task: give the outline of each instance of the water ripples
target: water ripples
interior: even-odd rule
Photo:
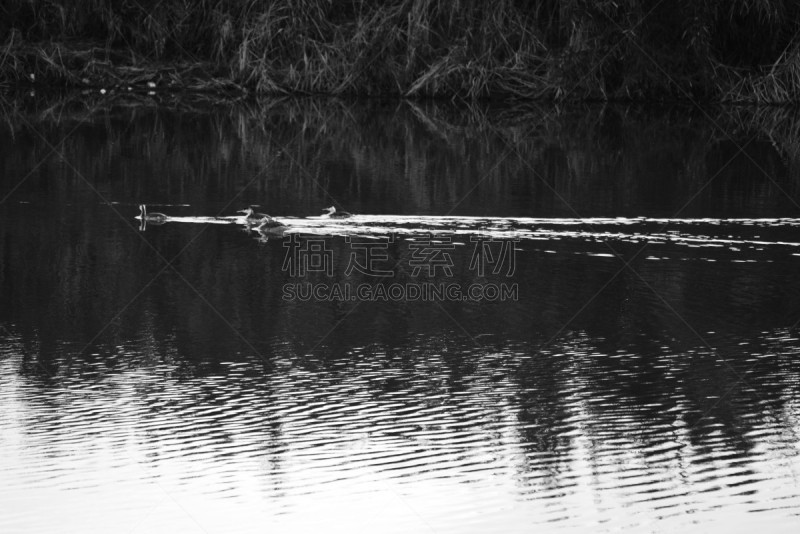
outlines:
[[[531,241],[574,240],[596,242],[627,243],[676,246],[693,249],[724,249],[732,252],[759,251],[775,247],[785,248],[793,255],[800,245],[793,230],[800,226],[800,218],[750,218],[730,219],[699,218],[693,219],[633,217],[597,218],[553,218],[375,215],[356,215],[347,219],[331,219],[323,217],[282,217],[281,221],[286,227],[280,235],[295,233],[310,236],[381,236],[398,235],[410,238],[434,234],[459,238],[479,236],[496,239],[519,239]],[[242,216],[211,217],[205,216],[169,217],[169,222],[178,223],[243,225],[256,231],[254,227]],[[606,250],[602,252],[582,252],[587,255],[611,257],[616,255]],[[663,257],[649,255],[647,259],[667,259]],[[707,261],[716,261],[710,255]]]
[[[5,525],[27,524],[36,531],[29,507],[45,493],[62,502],[42,517],[41,532],[62,513],[87,531],[88,502],[101,502],[105,512],[138,518],[144,531],[158,525],[214,532],[216,513],[235,513],[242,531],[256,530],[265,523],[290,530],[332,523],[356,530],[424,528],[436,532],[480,531],[483,527],[521,533],[537,523],[567,531],[589,525],[600,530],[642,526],[655,517],[681,525],[719,509],[790,515],[800,512],[796,396],[763,398],[761,404],[739,406],[720,397],[706,407],[696,397],[706,384],[692,384],[687,372],[695,363],[677,355],[661,355],[661,368],[680,378],[671,386],[655,386],[648,402],[636,397],[630,388],[641,375],[642,358],[632,354],[603,354],[579,339],[555,352],[459,350],[454,353],[422,347],[389,354],[375,347],[360,348],[340,360],[291,353],[280,347],[269,366],[260,360],[237,359],[203,376],[183,377],[168,355],[123,354],[134,366],[89,382],[81,373],[63,373],[54,384],[44,385],[19,373],[22,348],[9,339],[0,358],[2,468],[6,482],[0,500],[19,504]],[[775,376],[761,376],[757,395],[766,395]],[[788,390],[798,391],[795,377]],[[97,531],[108,525],[98,518]]]

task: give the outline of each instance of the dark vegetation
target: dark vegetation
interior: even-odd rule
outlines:
[[[13,88],[23,82],[123,89],[157,89],[302,93],[375,96],[621,100],[662,100],[685,99],[742,102],[783,103],[797,101],[800,88],[800,4],[794,0],[502,0],[487,2],[475,0],[197,0],[5,0],[0,9],[0,85]]]

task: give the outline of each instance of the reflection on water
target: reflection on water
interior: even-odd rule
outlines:
[[[451,109],[412,105],[363,107],[316,101],[201,111],[114,107],[91,114],[63,111],[60,122],[38,108],[12,115],[2,133],[0,228],[0,499],[2,531],[159,532],[365,531],[484,532],[616,530],[658,531],[766,528],[793,532],[800,512],[800,371],[797,173],[784,122],[757,117],[745,131],[728,115],[711,120],[673,112],[650,116],[628,110],[486,110],[459,115]],[[369,285],[456,283],[459,287],[517,284],[516,298],[488,300],[416,299],[286,299],[286,284]],[[264,238],[240,225],[205,224],[190,217],[227,216],[249,204],[291,221],[300,244],[318,243],[331,265],[303,273],[286,268],[291,237]],[[351,223],[380,248],[384,277],[352,270],[355,236],[308,218],[333,202],[359,214]],[[480,237],[514,238],[514,269],[477,271],[473,264]],[[186,219],[138,230],[138,203]],[[424,247],[447,244],[448,269],[414,274],[421,258],[433,257]],[[59,146],[59,157],[35,131]]]

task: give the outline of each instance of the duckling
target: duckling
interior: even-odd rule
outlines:
[[[323,208],[323,211],[327,211],[327,214],[323,215],[323,217],[339,219],[352,217],[351,213],[344,211],[338,212],[334,206],[330,206],[332,207]]]
[[[145,221],[156,224],[162,224],[168,221],[168,216],[162,213],[156,212],[151,213],[147,213],[146,207],[143,203],[139,205],[140,210],[140,214],[139,218],[143,221]]]
[[[247,208],[242,210],[238,210],[237,214],[238,213],[245,213],[245,219],[248,224],[254,224],[264,218],[272,218],[268,215],[263,213],[256,213],[251,205]]]
[[[269,216],[265,216],[257,227],[257,230],[262,233],[278,233],[284,231],[288,227],[281,222]]]

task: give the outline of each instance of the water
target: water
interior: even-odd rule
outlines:
[[[800,522],[800,337],[800,206],[791,115],[743,110],[520,109],[464,109],[406,104],[284,101],[212,106],[184,101],[56,103],[30,98],[8,111],[0,139],[0,429],[0,532],[476,532],[747,531],[794,532]],[[287,222],[286,235],[260,235],[235,219],[209,224],[250,204]],[[178,219],[141,228],[136,217],[140,202]],[[358,215],[337,223],[312,218],[331,203]],[[412,299],[412,288],[434,292]]]

